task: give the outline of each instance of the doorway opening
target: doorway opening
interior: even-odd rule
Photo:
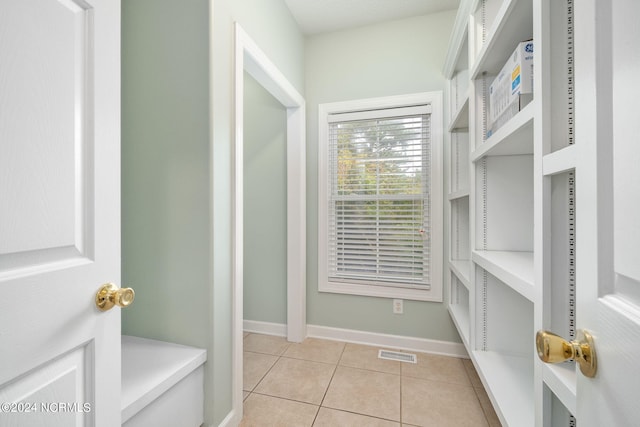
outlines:
[[[259,332],[286,337],[287,311],[287,210],[286,177],[287,165],[286,108],[245,71],[244,75],[243,180],[243,232],[244,236],[243,269],[243,327],[245,332]]]
[[[234,412],[241,416],[242,412],[243,358],[243,311],[244,203],[244,148],[243,137],[244,115],[244,75],[245,71],[286,108],[287,126],[286,136],[287,170],[287,242],[287,340],[300,343],[306,336],[306,185],[305,166],[306,162],[305,139],[305,100],[237,22],[235,28],[234,99],[234,152],[232,241],[233,247],[232,285],[233,289],[232,351],[233,363],[233,404]]]

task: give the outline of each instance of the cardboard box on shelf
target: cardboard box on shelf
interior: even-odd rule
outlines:
[[[533,98],[533,94],[529,93],[530,94],[523,94],[516,96],[512,103],[502,112],[502,114],[493,121],[488,128],[486,137],[488,138],[492,136],[495,132],[512,118],[528,104]]]
[[[533,41],[526,41],[518,44],[518,45],[490,86],[489,93],[489,128],[494,132],[514,115],[532,99],[533,95]]]

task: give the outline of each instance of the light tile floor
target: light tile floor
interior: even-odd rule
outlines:
[[[377,359],[379,348],[310,338],[299,344],[289,343],[283,338],[245,332],[244,343],[244,417],[240,426],[273,427],[298,427],[309,426],[338,427],[448,426],[499,427],[500,423],[472,363],[465,359],[418,353],[418,364]]]

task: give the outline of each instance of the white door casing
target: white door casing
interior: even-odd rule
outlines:
[[[118,308],[102,313],[95,307],[95,293],[103,283],[120,281],[120,2],[115,0],[21,0],[1,2],[0,9],[0,384],[0,425],[97,426],[120,426],[120,312]]]
[[[233,259],[232,284],[233,288],[232,339],[233,404],[234,420],[239,423],[242,417],[243,397],[242,387],[243,381],[243,245],[243,172],[244,82],[244,72],[247,72],[277,100],[286,108],[287,126],[287,327],[287,340],[293,342],[302,342],[306,337],[306,165],[305,125],[306,121],[305,100],[249,35],[236,22],[234,40],[234,114],[233,183],[233,218],[232,231]]]
[[[640,365],[635,358],[640,352],[640,223],[637,218],[640,207],[640,139],[638,135],[638,114],[636,104],[640,98],[640,51],[637,44],[640,39],[640,27],[637,23],[640,5],[636,0],[589,0],[576,3],[576,143],[579,147],[576,172],[577,218],[577,326],[593,334],[598,362],[598,372],[593,379],[577,374],[577,421],[580,426],[637,426],[640,419],[640,392],[636,386],[640,375]]]

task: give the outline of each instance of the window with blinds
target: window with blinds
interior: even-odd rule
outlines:
[[[430,170],[431,158],[430,105],[341,113],[328,115],[328,169],[327,268],[328,280],[335,282],[426,289],[430,287]]]
[[[442,174],[443,116],[441,92],[423,92],[404,95],[320,104],[318,112],[318,292],[428,301],[443,301],[443,178]]]

